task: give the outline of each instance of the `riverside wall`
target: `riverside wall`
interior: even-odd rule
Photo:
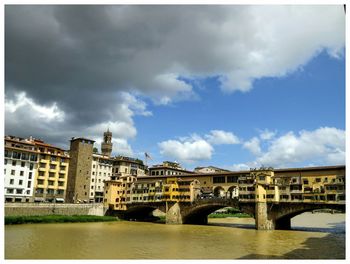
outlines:
[[[46,203],[5,203],[4,212],[5,216],[22,216],[45,215],[92,215],[101,216],[105,215],[106,210],[104,209],[103,204],[68,204]]]

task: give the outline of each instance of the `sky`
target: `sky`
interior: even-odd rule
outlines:
[[[5,134],[26,137],[32,136],[68,150],[71,137],[87,137],[96,141],[95,145],[99,150],[103,134],[108,128],[113,134],[113,155],[123,155],[143,159],[146,151],[152,158],[147,165],[158,164],[165,160],[179,162],[184,168],[192,169],[198,166],[215,166],[231,170],[243,170],[263,166],[271,166],[277,168],[335,165],[345,164],[345,15],[342,5],[258,6],[231,5],[191,6],[139,6],[135,5],[93,6],[56,6],[6,5],[5,10]]]

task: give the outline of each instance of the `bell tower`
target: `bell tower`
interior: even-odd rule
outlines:
[[[104,139],[101,145],[101,151],[103,155],[110,156],[112,151],[112,133],[107,128],[107,132],[104,132],[104,136],[103,139]]]

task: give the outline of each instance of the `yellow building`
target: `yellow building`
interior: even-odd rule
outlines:
[[[34,189],[34,201],[50,201],[63,202],[66,194],[68,172],[69,162],[69,156],[64,150],[46,143],[40,140],[35,139],[34,142],[39,151],[38,168],[35,174]]]
[[[136,177],[131,175],[124,175],[115,180],[105,181],[104,186],[104,207],[113,210],[127,210],[127,204],[132,203],[132,190],[134,187],[134,182],[136,181]]]

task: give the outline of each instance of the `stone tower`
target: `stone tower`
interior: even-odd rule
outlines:
[[[112,148],[112,133],[111,133],[108,128],[107,132],[104,132],[104,140],[102,144],[101,145],[101,150],[102,154],[110,157],[111,156]]]
[[[70,160],[68,173],[67,186],[66,198],[67,202],[71,203],[84,202],[89,202],[90,183],[90,179],[92,163],[92,159],[93,147],[94,141],[89,139],[83,138],[72,138],[70,146]]]

